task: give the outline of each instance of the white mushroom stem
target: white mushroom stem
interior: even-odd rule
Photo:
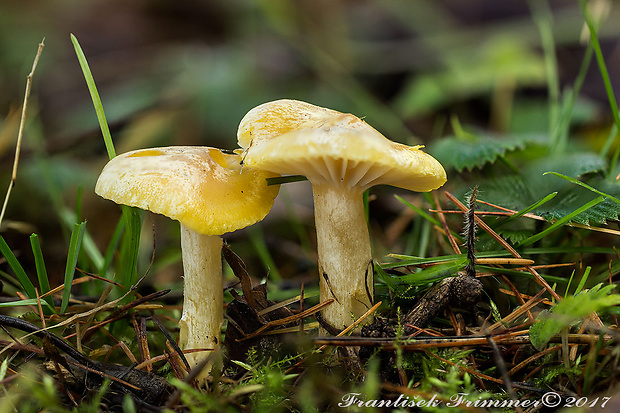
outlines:
[[[219,349],[223,319],[223,288],[221,251],[223,242],[221,236],[204,235],[196,232],[181,224],[181,243],[184,274],[184,299],[182,316],[179,323],[180,329],[179,343],[182,350],[193,349]],[[210,355],[208,351],[185,354],[191,368],[192,368]],[[199,381],[208,376],[211,366],[207,365],[198,377]]]
[[[317,234],[319,272],[320,280],[320,295],[321,301],[334,297],[335,302],[324,309],[322,314],[326,321],[338,329],[343,329],[363,314],[372,306],[373,294],[373,278],[372,255],[362,196],[363,192],[358,188],[335,187],[327,184],[313,184],[315,216],[315,223]]]

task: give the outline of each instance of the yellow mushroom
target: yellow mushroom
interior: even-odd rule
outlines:
[[[416,146],[412,147],[390,141],[358,117],[294,100],[279,100],[263,104],[251,110],[242,120],[238,132],[238,143],[243,149],[244,164],[251,168],[282,174],[300,174],[307,177],[313,188],[319,267],[321,301],[332,297],[336,301],[323,311],[323,317],[335,327],[342,329],[366,311],[373,303],[373,284],[372,255],[362,199],[363,192],[372,186],[382,184],[395,186],[414,191],[430,191],[446,183],[446,174],[439,162]]]
[[[104,168],[96,184],[95,193],[114,202],[139,208],[162,214],[180,222],[182,255],[184,271],[184,296],[183,311],[180,323],[180,344],[183,349],[210,348],[215,350],[219,346],[223,316],[223,293],[221,256],[222,240],[221,235],[246,227],[263,219],[269,211],[279,190],[279,186],[267,186],[266,178],[278,176],[272,173],[241,167],[240,155],[226,154],[215,148],[179,146],[137,150],[114,157]],[[186,356],[192,367],[208,356],[207,352],[196,352]],[[199,379],[204,379],[210,368],[205,368]]]

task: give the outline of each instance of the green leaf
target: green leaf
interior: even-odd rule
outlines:
[[[465,169],[470,170],[481,167],[488,163],[491,163],[510,152],[524,149],[532,141],[532,137],[510,137],[510,139],[500,139],[488,136],[475,136],[475,138],[465,139],[454,137],[445,138],[437,141],[429,147],[429,153],[436,157],[445,168],[453,168],[460,172]]]
[[[599,223],[617,219],[620,214],[620,203],[616,203],[615,199],[620,197],[620,184],[605,179],[596,173],[605,169],[606,165],[605,160],[598,155],[586,152],[541,159],[523,169],[519,175],[512,175],[481,181],[479,185],[480,191],[480,198],[488,202],[516,210],[526,209],[551,221],[559,220],[569,216],[569,221],[582,224]],[[596,198],[597,194],[607,197],[604,201],[578,214],[573,213]],[[549,194],[556,192],[557,196],[549,198]],[[576,177],[583,177],[581,182]]]
[[[553,336],[557,334],[563,329],[583,320],[589,315],[620,304],[620,294],[610,294],[616,285],[610,285],[603,287],[601,283],[589,290],[585,290],[578,294],[568,297],[560,302],[550,310],[544,311],[539,314],[536,321],[530,328],[530,341],[538,350],[542,350]]]

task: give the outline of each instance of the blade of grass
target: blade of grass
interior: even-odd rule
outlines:
[[[557,149],[564,151],[566,148],[574,106],[582,87],[593,57],[593,49],[591,43],[588,43],[580,68],[572,88],[566,92],[566,96],[564,97],[557,131],[558,141],[562,143]]]
[[[264,234],[260,225],[255,225],[248,228],[248,233],[252,244],[256,250],[261,260],[269,272],[269,278],[273,281],[281,281],[282,278],[265,242]]]
[[[82,243],[85,254],[91,259],[94,268],[99,268],[103,263],[103,258],[92,237],[88,231],[85,231]],[[78,218],[75,212],[63,205],[58,205],[58,212],[67,229],[72,229],[75,224],[79,223]]]
[[[595,53],[600,73],[603,81],[613,117],[616,129],[620,129],[620,115],[618,112],[618,107],[613,88],[598,38],[597,29],[588,10],[587,3],[585,0],[580,0],[580,4],[581,10],[590,33],[590,40]],[[620,145],[618,145],[609,166],[608,174],[613,171],[620,155]]]
[[[567,298],[568,294],[569,296],[569,291],[575,274],[575,270],[574,269],[571,273],[571,276],[570,276],[567,284],[564,298]]]
[[[69,298],[71,291],[71,287],[75,271],[75,267],[77,262],[85,229],[86,222],[82,222],[82,223],[74,225],[70,240],[65,271],[64,286],[60,312],[64,314],[68,306]]]
[[[499,222],[499,223],[491,227],[496,230],[497,228],[518,218],[541,206],[549,201],[555,197],[559,192],[553,192],[542,199],[534,203],[520,211]]]
[[[19,282],[29,298],[36,298],[35,288],[25,271],[2,236],[0,236],[0,251],[15,274]]]
[[[581,279],[576,289],[575,288],[574,296],[582,291],[589,276],[591,270],[591,266],[587,266]]]
[[[597,205],[605,200],[605,196],[600,196],[584,205],[571,213],[559,219],[555,222],[548,228],[528,238],[519,244],[518,247],[522,247],[530,245],[539,240],[558,229],[577,215],[584,211],[593,207]]]
[[[39,301],[35,298],[34,299],[30,299],[0,303],[0,308],[9,308],[19,306],[37,306]],[[49,306],[49,305],[46,301],[42,301],[41,303],[47,306]],[[54,307],[49,307],[52,308]]]
[[[102,266],[98,270],[100,275],[107,278],[106,276],[111,264],[122,237],[125,227],[125,221],[121,218],[118,222],[112,237],[108,245],[104,256],[104,260]]]
[[[300,175],[288,175],[290,176],[285,176],[269,178],[266,178],[267,184],[268,186],[275,185],[279,185],[289,183],[302,181],[306,181],[308,179],[304,176]]]
[[[393,282],[393,277],[392,277],[384,270],[380,264],[375,262],[374,268],[378,278],[382,281],[387,285],[389,289],[393,291],[396,287],[397,285],[398,284]]]
[[[441,223],[428,214],[427,212],[416,206],[407,201],[401,197],[395,194],[395,198],[402,203],[413,210],[421,216],[435,225],[440,226],[441,226]]]
[[[530,0],[528,3],[532,13],[533,19],[537,26],[540,36],[544,57],[545,68],[547,81],[549,108],[549,135],[551,138],[550,150],[557,150],[564,146],[560,139],[558,124],[559,116],[559,82],[557,64],[557,60],[555,52],[555,45],[552,26],[553,20],[553,15],[547,1],[535,0]]]
[[[34,257],[36,270],[39,283],[39,287],[41,295],[43,295],[50,291],[51,289],[46,268],[37,234],[32,234],[30,237],[30,241]],[[44,298],[44,299],[48,304],[51,308],[54,308],[53,300],[51,296],[49,296]]]
[[[526,271],[522,271],[505,268],[497,267],[493,267],[482,265],[476,265],[476,269],[480,272],[499,273],[499,274],[510,275],[523,278],[530,278],[536,280],[536,278],[530,273]],[[555,276],[544,274],[539,274],[545,281],[550,282],[557,284],[566,284],[567,280],[565,277]]]
[[[123,234],[123,239],[121,247],[120,271],[121,275],[121,279],[117,281],[129,290],[137,278],[137,266],[138,262],[142,212],[140,209],[126,206],[121,206],[123,214],[124,225],[127,230]]]
[[[92,99],[95,110],[103,136],[109,159],[115,158],[116,154],[114,146],[101,101],[97,88],[86,58],[80,45],[76,37],[72,33],[70,36],[72,42],[85,79]]]
[[[605,197],[616,203],[620,204],[620,199],[613,196],[600,191],[587,184],[576,179],[565,175],[560,174],[556,172],[547,172],[542,175],[550,174],[558,177],[568,181],[572,183],[583,187],[597,194]]]
[[[576,247],[549,247],[524,249],[520,252],[524,255],[539,255],[562,254],[569,254],[573,253],[582,254],[588,253],[595,254],[616,254],[614,248],[580,246]],[[466,257],[466,254],[459,254],[439,256],[426,258],[422,258],[408,255],[396,254],[388,254],[387,257],[398,259],[402,261],[391,263],[381,263],[382,268],[389,269],[412,265],[421,265],[452,261]],[[511,255],[508,251],[499,250],[501,251],[489,251],[476,253],[477,258],[494,258],[507,257]]]
[[[464,258],[453,262],[440,264],[423,269],[415,273],[401,276],[389,276],[392,282],[400,284],[417,285],[424,285],[433,282],[455,275],[458,271],[466,265],[468,259]]]

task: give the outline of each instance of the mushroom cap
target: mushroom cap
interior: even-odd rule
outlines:
[[[364,121],[354,116],[296,101],[273,101],[275,110],[269,112],[269,102],[251,110],[241,122],[238,135],[239,145],[245,149],[244,164],[249,167],[281,174],[300,174],[306,176],[312,184],[326,183],[350,188],[357,187],[362,191],[374,185],[384,184],[422,192],[433,190],[446,183],[446,172],[438,161],[421,150],[421,146],[412,147],[390,141]],[[249,125],[245,122],[256,122],[260,122]],[[311,114],[314,106],[316,115]],[[287,115],[280,119],[282,112]],[[295,113],[301,115],[295,119]]]
[[[239,147],[246,148],[254,143],[295,130],[306,128],[320,127],[328,120],[343,114],[334,110],[313,105],[302,101],[287,99],[283,99],[265,103],[255,107],[248,112],[241,121],[237,134]]]
[[[109,161],[100,175],[95,188],[96,194],[117,203],[136,207],[165,215],[180,222],[187,227],[199,233],[209,235],[220,235],[240,229],[262,220],[269,211],[279,190],[279,185],[267,186],[266,178],[278,176],[272,173],[241,167],[241,159],[239,155],[222,153],[219,149],[206,147],[175,146],[132,151],[118,156]]]

